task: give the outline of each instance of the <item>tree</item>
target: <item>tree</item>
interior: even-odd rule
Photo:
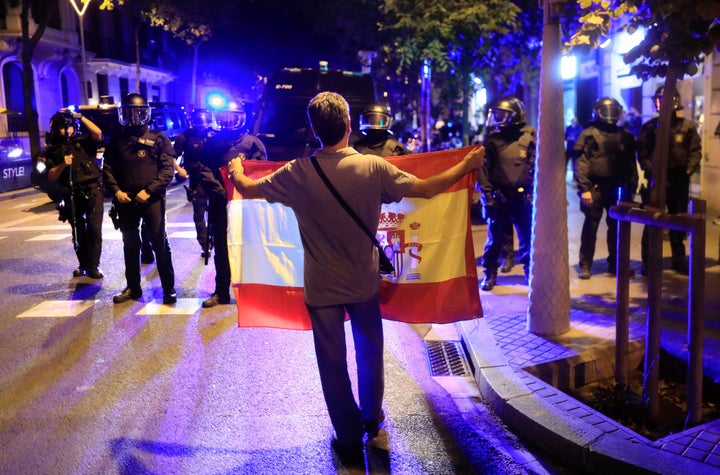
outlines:
[[[632,34],[642,27],[646,29],[646,36],[637,46],[624,55],[624,62],[631,65],[631,72],[644,80],[651,77],[665,77],[664,92],[659,113],[656,143],[669,143],[671,118],[674,113],[671,99],[678,80],[697,72],[699,63],[714,50],[720,51],[720,1],[716,0],[581,0],[580,4],[585,10],[581,20],[582,26],[568,44],[568,48],[593,48],[616,25]],[[656,225],[649,228],[649,265],[647,333],[645,354],[643,394],[648,403],[650,419],[657,419],[659,410],[658,386],[659,370],[660,312],[659,303],[662,284],[659,269],[655,267],[662,256],[662,228]],[[665,209],[667,179],[668,147],[655,147],[652,166],[652,177],[649,207],[659,210]],[[689,374],[702,371],[702,338],[696,342],[690,341]],[[689,422],[697,423],[700,418],[700,391],[696,391],[694,395],[688,394]],[[699,354],[699,362],[692,354]]]
[[[33,162],[40,152],[40,141],[37,111],[34,91],[35,87],[32,64],[35,49],[46,29],[50,18],[50,7],[42,0],[10,0],[8,5],[14,8],[21,7],[20,20],[21,20],[22,50],[21,55],[24,95],[25,115],[27,122],[30,150]],[[31,15],[37,27],[31,36],[30,34],[29,21]]]
[[[141,56],[139,35],[141,22],[145,22],[151,27],[158,27],[169,32],[176,38],[193,48],[193,64],[191,97],[195,101],[198,55],[200,44],[209,40],[212,35],[211,21],[219,15],[227,13],[228,9],[233,7],[224,5],[215,0],[185,0],[181,7],[172,0],[104,0],[99,9],[113,10],[116,1],[119,6],[129,9],[133,24],[135,37],[136,57],[136,91],[140,86]]]
[[[386,0],[383,10],[388,17],[386,23],[380,27],[393,35],[393,41],[385,47],[385,52],[394,56],[397,66],[396,73],[402,77],[407,70],[418,71],[423,60],[431,60],[433,72],[444,73],[443,78],[446,87],[455,87],[462,97],[464,142],[467,143],[469,124],[468,116],[469,102],[472,90],[472,75],[488,71],[490,65],[494,63],[493,48],[499,38],[513,31],[519,11],[517,5],[501,0],[490,0],[482,2],[467,0],[449,0],[441,2],[430,0]]]

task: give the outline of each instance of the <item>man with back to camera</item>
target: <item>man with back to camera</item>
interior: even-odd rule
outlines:
[[[607,232],[606,237],[608,252],[607,264],[609,274],[616,274],[617,220],[609,216],[609,208],[617,204],[619,198],[630,199],[638,184],[636,140],[633,135],[619,124],[622,113],[622,108],[616,99],[602,96],[596,103],[594,109],[595,118],[580,135],[575,146],[577,157],[575,163],[575,179],[580,197],[580,207],[585,217],[581,233],[581,243],[579,251],[579,279],[590,279],[599,224],[604,211],[606,215]],[[634,274],[631,268],[630,275]]]
[[[699,168],[701,159],[701,139],[693,122],[678,115],[682,107],[679,93],[675,90],[672,97],[673,103],[673,113],[670,126],[670,138],[667,171],[666,207],[669,214],[687,213],[690,188],[690,176]],[[652,180],[652,163],[656,140],[658,121],[658,116],[651,119],[641,127],[638,140],[638,158],[648,183]],[[685,233],[681,231],[669,230],[671,253],[671,268],[681,274],[688,275],[689,267],[684,245]],[[648,246],[649,236],[647,226],[644,226],[641,241],[642,275],[647,275],[648,261]],[[657,88],[653,98],[656,109],[659,112],[664,86]],[[642,193],[643,203],[647,204],[649,197],[647,193]]]
[[[142,296],[140,265],[141,242],[140,233],[140,221],[146,222],[154,251],[163,292],[163,304],[172,304],[178,300],[174,288],[175,280],[170,248],[166,232],[166,191],[174,175],[174,152],[170,139],[161,132],[149,130],[148,124],[151,118],[151,109],[144,97],[136,93],[129,93],[123,99],[119,107],[119,121],[124,126],[121,132],[112,138],[105,149],[103,174],[105,186],[112,196],[123,239],[126,287],[123,291],[113,297],[113,302],[117,304],[132,300],[139,300]]]
[[[226,166],[231,159],[242,155],[243,159],[268,160],[264,144],[256,137],[245,132],[246,113],[242,105],[212,111],[214,134],[207,139],[200,155],[203,167],[199,172],[199,181],[208,195],[209,200],[208,213],[208,224],[212,230],[212,238],[214,246],[215,290],[202,304],[204,309],[230,303],[231,274],[227,244],[227,199],[226,192],[219,169]]]
[[[48,165],[48,180],[58,182],[66,192],[63,198],[64,207],[59,207],[62,216],[66,217],[72,227],[75,250],[79,265],[72,273],[74,277],[88,276],[93,279],[103,279],[103,274],[99,266],[102,247],[103,197],[102,186],[100,182],[101,171],[96,162],[98,144],[102,139],[102,132],[96,124],[79,113],[64,108],[51,117],[50,130],[47,136],[48,145],[40,153]],[[87,130],[89,134],[78,134],[78,119]]]
[[[269,176],[256,180],[244,176],[242,160],[235,158],[228,165],[228,173],[235,187],[246,198],[263,198],[271,203],[278,202],[293,209],[299,225],[304,251],[304,298],[311,319],[318,366],[324,397],[335,433],[331,444],[344,463],[364,466],[364,435],[376,437],[384,418],[382,404],[384,389],[383,358],[383,334],[379,303],[378,253],[368,237],[344,210],[322,181],[309,158],[294,159]],[[468,153],[460,163],[434,176],[422,179],[402,171],[379,156],[360,154],[348,144],[351,131],[349,105],[341,95],[322,91],[309,102],[307,113],[313,132],[323,147],[315,153],[319,165],[340,194],[372,233],[377,231],[382,203],[398,202],[404,197],[430,198],[445,190],[467,173],[482,166],[485,151],[481,146]],[[357,357],[359,406],[354,398],[347,366],[344,322],[345,312],[349,313]]]

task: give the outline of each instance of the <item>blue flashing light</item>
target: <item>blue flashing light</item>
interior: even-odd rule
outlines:
[[[226,109],[229,105],[230,102],[228,97],[225,93],[218,91],[214,91],[207,94],[205,100],[205,101],[209,109],[217,110]]]

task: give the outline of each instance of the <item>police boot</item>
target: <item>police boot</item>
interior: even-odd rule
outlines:
[[[514,266],[514,260],[512,255],[509,255],[504,259],[500,270],[502,274],[503,273],[509,273],[512,269]]]
[[[485,277],[483,281],[482,280],[481,289],[484,291],[491,291],[494,287],[496,285],[497,273],[488,273]]]
[[[685,255],[678,257],[673,256],[672,261],[671,268],[675,271],[683,275],[689,275],[689,265],[687,259]]]

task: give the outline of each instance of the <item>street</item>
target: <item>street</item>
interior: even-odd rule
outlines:
[[[106,199],[101,266],[106,276],[101,280],[71,277],[78,264],[72,250],[70,225],[58,221],[54,205],[44,194],[32,191],[3,197],[0,203],[0,264],[2,269],[0,335],[0,474],[157,474],[280,473],[349,473],[330,449],[332,429],[323,400],[315,363],[311,332],[237,328],[235,303],[202,310],[200,304],[214,289],[214,266],[204,266],[192,221],[192,208],[181,185],[173,183],[168,194],[168,231],[176,277],[177,305],[162,305],[162,292],[154,264],[143,266],[143,300],[114,305],[111,297],[125,287],[121,237],[106,214],[110,204]],[[548,473],[546,465],[485,406],[472,376],[432,376],[428,367],[425,340],[458,340],[453,326],[410,325],[385,321],[386,361],[385,429],[367,451],[370,473],[444,474],[463,473]],[[349,366],[354,374],[354,352],[349,351]]]

